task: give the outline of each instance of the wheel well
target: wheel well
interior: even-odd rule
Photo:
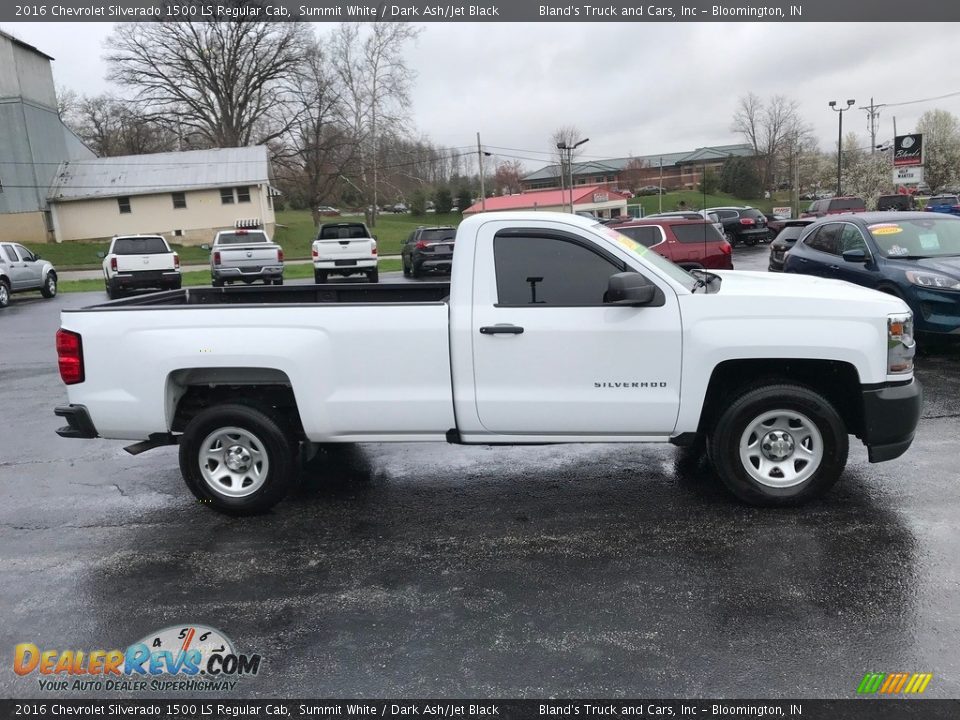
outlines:
[[[167,400],[172,432],[182,432],[192,418],[207,408],[226,403],[245,404],[266,412],[287,428],[296,438],[304,437],[303,428],[291,382],[285,373],[277,370],[260,368],[197,368],[179,370],[171,373],[168,379]]]
[[[749,359],[724,361],[715,367],[710,379],[697,432],[704,432],[734,399],[749,389],[778,382],[786,382],[807,387],[819,393],[831,401],[843,420],[849,433],[860,436],[863,428],[862,401],[859,376],[855,367],[847,362],[829,360],[785,359],[772,358],[768,359]]]

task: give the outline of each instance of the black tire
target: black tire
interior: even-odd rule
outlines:
[[[315,284],[323,284],[327,283],[328,277],[327,272],[323,271],[315,271],[314,276]]]
[[[379,283],[379,276],[378,269],[374,269],[374,270],[367,273],[367,278],[370,283]]]
[[[178,279],[178,280],[171,284],[169,288],[171,290],[180,290],[182,287],[182,279]]]
[[[281,278],[275,279],[273,282],[274,285],[281,286],[284,284],[284,280],[281,276]]]
[[[108,282],[106,285],[106,294],[109,299],[116,299],[122,297],[122,292],[113,282]]]
[[[214,278],[212,280],[212,286],[215,287],[223,287],[224,285],[224,281],[220,279]]]
[[[44,280],[44,283],[41,289],[41,295],[45,298],[50,299],[55,297],[57,293],[57,276],[53,271],[47,273],[47,275]]]
[[[9,305],[10,299],[10,286],[7,279],[0,279],[0,308],[5,308]]]
[[[416,265],[411,257],[411,267],[410,276],[415,279],[421,277],[421,271]]]
[[[729,490],[741,500],[751,505],[768,506],[798,505],[821,495],[834,486],[845,466],[848,453],[848,434],[840,415],[828,400],[818,393],[806,387],[788,384],[769,384],[746,392],[731,403],[717,418],[709,432],[707,445],[710,459],[721,479]],[[786,442],[780,429],[786,425],[779,419],[761,427],[780,434],[773,442],[782,441],[779,450],[790,453],[778,462],[763,465],[741,458],[741,439],[746,440],[745,454],[754,452],[767,458],[768,445],[763,444],[767,436],[748,434],[748,428],[766,415],[774,415],[779,413],[792,417],[797,425],[788,424],[791,447],[797,447],[794,438],[799,438],[799,444],[810,448],[812,458],[819,457],[819,464],[804,461],[806,454],[784,449]],[[787,486],[776,486],[777,482],[790,481],[778,467],[785,467],[789,473],[797,473],[798,483]],[[750,450],[750,438],[755,438],[755,449]],[[816,429],[819,438],[808,430],[810,425]],[[757,479],[758,475],[765,475],[766,483]]]
[[[758,242],[756,238],[757,237],[749,237],[744,240],[744,242],[747,246],[752,247],[756,246]]]
[[[283,423],[257,408],[239,404],[226,404],[208,408],[194,417],[186,427],[179,446],[179,458],[181,473],[188,488],[198,500],[225,514],[238,516],[259,514],[267,511],[279,502],[293,489],[297,477],[296,468],[298,446],[283,429]],[[233,496],[217,488],[205,478],[202,467],[204,447],[216,431],[228,428],[240,429],[252,436],[253,440],[239,435],[236,447],[242,447],[245,442],[260,449],[267,468],[261,480],[251,480],[251,484],[260,483],[256,490],[241,496]],[[249,477],[237,480],[237,492],[242,492]],[[211,475],[221,465],[217,463],[205,472]],[[231,476],[231,484],[236,479]]]
[[[737,239],[734,234],[730,231],[725,231],[724,236],[730,246],[733,247],[737,244]]]
[[[408,277],[412,274],[405,258],[402,258],[402,270],[404,276]]]

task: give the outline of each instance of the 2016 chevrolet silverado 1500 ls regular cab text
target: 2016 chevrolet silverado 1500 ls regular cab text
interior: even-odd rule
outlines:
[[[486,213],[464,220],[456,234],[457,258],[450,283],[184,289],[63,312],[56,346],[70,404],[56,409],[68,422],[59,435],[137,440],[130,452],[178,442],[181,471],[192,493],[222,511],[238,515],[266,510],[286,495],[296,478],[295,459],[320,443],[422,441],[480,444],[639,442],[705,443],[706,453],[726,487],[746,502],[765,505],[796,503],[822,494],[839,478],[847,460],[849,434],[862,439],[873,463],[896,458],[910,446],[920,414],[921,390],[913,375],[912,317],[902,300],[836,280],[735,271],[685,271],[610,228],[571,213]],[[402,382],[385,368],[404,366]]]

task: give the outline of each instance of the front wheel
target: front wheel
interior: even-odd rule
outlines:
[[[56,275],[52,272],[49,272],[46,277],[42,288],[41,289],[41,295],[45,298],[49,299],[56,296],[58,288]]]
[[[10,287],[8,282],[5,278],[0,281],[0,308],[4,308],[8,306],[10,301]]]
[[[231,515],[251,515],[265,512],[282,500],[293,487],[296,478],[295,465],[297,446],[292,442],[276,420],[258,409],[246,405],[226,404],[209,408],[196,416],[189,422],[180,441],[179,456],[181,472],[188,488],[197,499],[220,512]]]
[[[708,444],[710,457],[721,479],[729,490],[741,500],[753,505],[770,506],[796,505],[822,495],[837,481],[845,466],[848,452],[848,434],[840,415],[827,399],[809,388],[786,384],[774,384],[751,390],[732,402],[717,418],[709,434]]]

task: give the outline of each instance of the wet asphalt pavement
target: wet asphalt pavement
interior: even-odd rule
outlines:
[[[374,697],[852,697],[864,672],[933,672],[927,697],[960,697],[960,469],[960,352],[944,351],[919,357],[917,374],[927,390],[924,414],[913,448],[901,459],[872,466],[856,441],[843,480],[825,499],[797,510],[757,510],[736,504],[698,460],[671,446],[574,445],[519,448],[462,447],[439,444],[377,444],[346,446],[323,455],[303,472],[303,487],[266,517],[227,519],[194,502],[179,478],[175,448],[128,456],[119,441],[60,439],[52,409],[67,397],[57,374],[53,337],[60,308],[101,302],[103,293],[65,294],[52,301],[19,297],[0,316],[0,405],[6,413],[0,436],[0,697],[42,697],[35,675],[23,679],[11,673],[13,646],[21,641],[58,649],[121,649],[157,629],[198,622],[221,629],[242,652],[262,654],[262,671],[227,696]],[[736,250],[737,267],[764,268],[767,249]]]

